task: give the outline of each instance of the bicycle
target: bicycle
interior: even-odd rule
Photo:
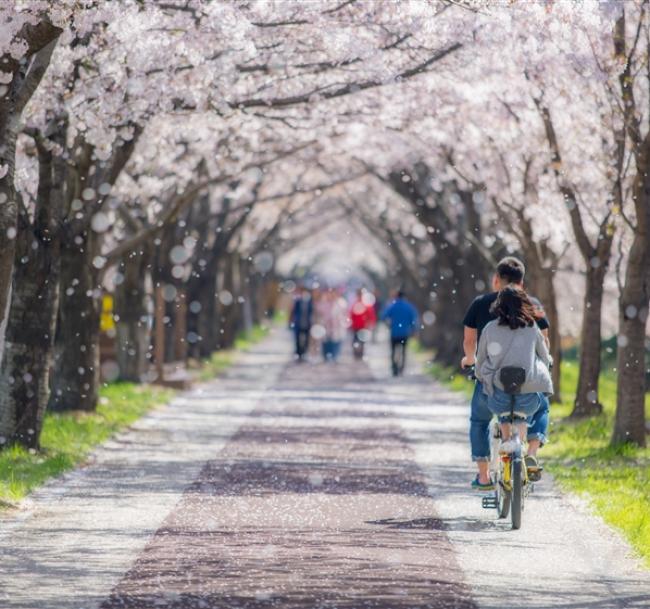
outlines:
[[[510,405],[509,422],[511,426],[511,436],[505,445],[502,441],[501,428],[496,419],[492,420],[490,429],[491,445],[490,474],[495,482],[495,490],[493,494],[482,498],[482,507],[488,509],[496,508],[499,519],[506,519],[510,513],[512,528],[516,530],[521,527],[522,517],[526,497],[533,490],[533,483],[529,480],[524,457],[523,444],[519,432],[517,423],[526,420],[526,415],[515,411],[515,396],[519,394],[526,377],[526,372],[523,368],[507,366],[499,371],[500,379],[506,393],[510,395]]]
[[[516,423],[526,419],[525,414],[515,412],[515,396],[519,393],[526,376],[525,369],[517,367],[505,367],[500,370],[500,379],[506,393],[511,395],[509,421],[512,430],[508,450],[503,452],[501,429],[497,419],[493,418],[490,424],[490,475],[495,484],[495,490],[482,498],[482,507],[488,509],[496,509],[499,520],[510,516],[513,529],[520,529],[525,499],[534,487],[528,476],[527,469],[524,461],[523,446]],[[463,370],[469,380],[476,380],[474,365]]]

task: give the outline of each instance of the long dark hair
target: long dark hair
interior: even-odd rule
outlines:
[[[491,312],[497,316],[498,324],[508,326],[514,330],[520,328],[533,326],[536,322],[535,313],[535,309],[533,304],[524,290],[513,286],[508,286],[499,292],[496,300],[491,307]]]

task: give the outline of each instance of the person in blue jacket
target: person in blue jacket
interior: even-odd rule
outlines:
[[[381,316],[382,320],[388,322],[390,328],[391,362],[393,376],[397,376],[403,373],[406,359],[406,347],[408,340],[416,330],[418,321],[418,313],[415,307],[406,299],[403,291],[399,289],[394,300],[386,306]]]

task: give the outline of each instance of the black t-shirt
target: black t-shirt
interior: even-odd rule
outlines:
[[[498,295],[498,292],[493,292],[475,298],[469,307],[465,315],[463,322],[464,326],[477,329],[477,341],[480,340],[481,333],[485,326],[497,317],[490,310]],[[537,324],[540,329],[544,330],[549,328],[549,323],[546,317],[537,318]],[[539,300],[533,297],[529,296],[530,299],[536,307],[543,308]]]

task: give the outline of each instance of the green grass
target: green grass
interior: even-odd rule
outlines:
[[[464,393],[468,398],[471,398],[474,390],[474,384],[468,380],[465,376],[453,368],[447,368],[435,362],[427,362],[427,371],[436,379],[452,389]]]
[[[127,383],[116,383],[102,387],[100,391],[100,402],[95,413],[80,413],[46,414],[41,439],[42,451],[38,453],[16,446],[0,453],[0,505],[10,505],[20,500],[48,479],[70,470],[84,461],[92,449],[118,431],[127,427],[152,408],[168,401],[174,393],[170,390],[152,386],[143,386]]]
[[[600,376],[599,397],[604,409],[601,415],[584,420],[575,421],[568,418],[572,410],[578,378],[578,366],[576,361],[565,361],[562,365],[561,403],[551,405],[550,441],[540,454],[547,468],[554,476],[561,488],[585,498],[599,516],[622,533],[650,568],[650,447],[642,449],[630,446],[610,446],[613,425],[616,401],[616,374],[609,368]],[[447,369],[436,364],[429,364],[429,370],[431,375],[449,387],[471,397],[473,385],[454,369]],[[650,418],[650,393],[646,398],[646,418]]]
[[[627,445],[610,446],[616,402],[616,377],[614,372],[607,370],[601,376],[599,387],[599,397],[604,409],[601,415],[577,422],[567,418],[572,410],[578,375],[578,367],[575,361],[563,362],[562,375],[562,403],[552,405],[551,413],[552,417],[550,441],[542,452],[547,468],[552,472],[560,486],[587,499],[596,512],[608,523],[621,531],[650,568],[650,447],[643,449]],[[646,397],[646,417],[650,416],[650,393]]]

